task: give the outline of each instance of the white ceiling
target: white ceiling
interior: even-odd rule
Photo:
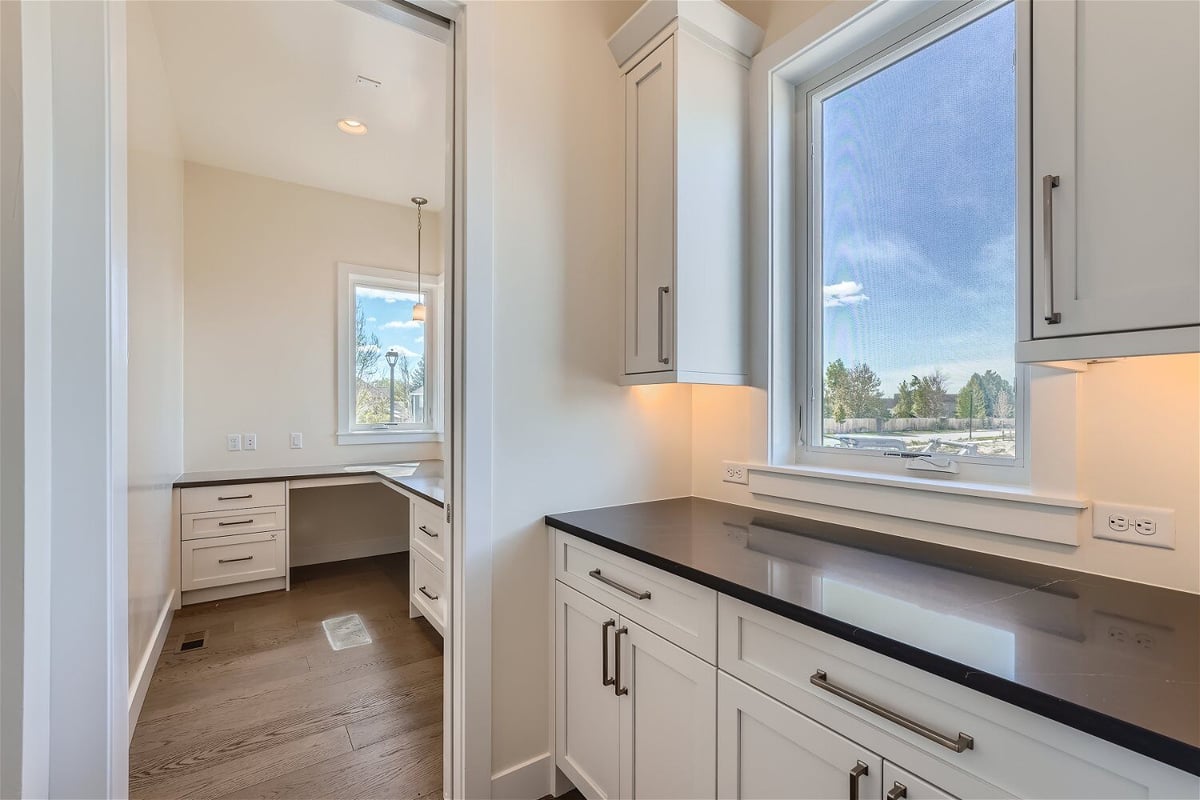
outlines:
[[[407,204],[411,195],[425,195],[434,210],[443,206],[445,189],[447,57],[444,45],[404,27],[332,0],[190,0],[151,4],[186,160],[389,202]],[[354,137],[338,131],[336,123],[341,117],[357,118],[368,125],[368,134]],[[355,84],[358,74],[382,82],[378,90]]]

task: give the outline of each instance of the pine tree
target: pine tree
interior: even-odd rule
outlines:
[[[956,405],[956,417],[969,420],[969,439],[973,438],[973,433],[975,421],[984,418],[987,412],[986,397],[983,381],[979,374],[975,372],[959,393]]]

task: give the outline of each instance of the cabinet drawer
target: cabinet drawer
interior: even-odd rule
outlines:
[[[716,664],[716,592],[710,589],[590,543],[562,531],[552,531],[555,538],[555,577],[655,633],[711,663]]]
[[[887,761],[883,765],[883,789],[885,797],[908,800],[959,800],[955,796],[948,793]]]
[[[444,569],[445,555],[445,536],[443,535],[442,510],[433,504],[414,499],[412,499],[412,521],[411,544],[414,549],[422,554],[439,569]]]
[[[414,560],[412,595],[412,600],[438,632],[444,634],[446,614],[446,600],[444,596],[444,573],[417,551],[410,555]]]
[[[235,510],[195,513],[182,515],[181,538],[185,540],[269,531],[284,531],[286,517],[284,507],[278,506],[241,511]]]
[[[898,748],[875,743],[890,740],[905,743],[908,754],[899,759],[956,796],[995,796],[994,792],[1029,798],[1125,798],[1167,796],[1194,791],[1195,781],[1184,773],[911,666],[722,594],[719,600],[719,668],[825,725],[886,754]],[[951,742],[965,734],[972,738],[972,748],[957,752],[855,703],[835,688],[886,709]]]
[[[268,482],[183,488],[180,493],[180,509],[183,514],[230,509],[251,508],[286,505],[286,488],[284,482]]]
[[[263,532],[184,541],[182,545],[182,572],[181,589],[185,591],[285,576],[285,534],[281,532]]]

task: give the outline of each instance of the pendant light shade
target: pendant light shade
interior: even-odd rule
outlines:
[[[412,197],[411,201],[417,206],[417,236],[418,300],[412,310],[412,320],[423,322],[426,318],[426,305],[422,302],[421,285],[422,272],[421,267],[421,242],[422,220],[422,206],[428,203],[428,199],[421,197]]]

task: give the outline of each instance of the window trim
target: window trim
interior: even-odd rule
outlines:
[[[363,284],[415,293],[417,286],[417,273],[339,262],[337,266],[337,295],[338,299],[336,377],[338,397],[336,431],[337,445],[441,442],[444,438],[443,390],[442,386],[441,341],[443,283],[441,275],[421,275],[421,289],[426,305],[425,344],[425,378],[427,421],[420,423],[399,423],[382,428],[359,425],[354,420],[354,365],[350,352],[356,310],[354,286]]]
[[[781,466],[871,472],[890,477],[932,474],[912,471],[908,459],[887,458],[882,451],[855,451],[814,444],[807,434],[812,420],[821,420],[823,377],[823,308],[818,253],[820,226],[813,221],[820,210],[815,201],[819,194],[819,171],[814,175],[809,166],[819,150],[819,118],[813,119],[813,103],[860,82],[1007,4],[1009,0],[973,0],[941,4],[880,36],[791,85],[794,119],[794,266],[793,397],[791,441],[786,458],[772,452],[771,463]],[[1031,256],[1031,96],[1030,10],[1027,2],[1014,0],[1016,13],[1017,121],[1018,134],[1017,163],[1017,272],[1013,302],[1014,315],[1020,315],[1020,299]],[[1030,484],[1031,427],[1030,370],[1027,365],[1015,364],[1014,398],[1019,423],[1014,458],[955,456],[947,454],[960,471],[955,475],[941,474],[937,478],[956,482],[1018,486]]]

